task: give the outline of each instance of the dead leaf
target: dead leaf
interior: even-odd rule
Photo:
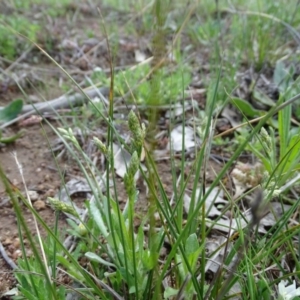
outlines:
[[[223,110],[221,114],[221,116],[227,119],[230,123],[233,128],[236,127],[241,124],[240,119],[240,117],[237,112],[233,109],[230,109],[227,105]],[[237,132],[238,131],[241,129],[237,128]]]
[[[57,198],[61,201],[69,205],[72,205],[77,212],[81,219],[85,214],[86,210],[80,208],[69,198],[76,193],[86,193],[85,198],[90,199],[92,195],[91,194],[91,188],[89,184],[85,178],[74,178],[69,181],[66,184],[55,197],[56,198]],[[97,188],[102,189],[103,193],[104,192],[106,187],[102,178],[96,177],[97,183]],[[72,215],[68,213],[65,213],[67,216],[77,222],[78,222],[78,219]]]
[[[170,143],[168,143],[168,148],[173,150],[176,152],[180,152],[183,150],[182,148],[183,144],[183,140],[184,138],[184,150],[189,150],[195,147],[196,144],[195,139],[196,134],[195,134],[194,130],[190,127],[185,126],[183,131],[183,127],[181,125],[176,127],[172,130],[170,135],[171,147],[170,147]]]
[[[146,60],[147,57],[146,54],[138,49],[134,50],[135,57],[135,61],[139,63],[140,63]]]
[[[214,273],[216,273],[224,261],[224,258],[225,244],[227,241],[227,237],[221,236],[223,235],[218,235],[208,239],[205,246],[206,251],[207,255],[209,258],[205,266],[205,272],[210,271]],[[229,242],[227,246],[227,253],[231,250],[232,246],[232,242]]]
[[[116,144],[113,144],[114,161],[114,165],[115,171],[118,176],[122,178],[124,178],[124,176],[127,172],[127,169],[129,165],[131,159],[131,155],[122,147]],[[138,171],[135,175],[135,180],[137,180],[139,178],[140,172]]]
[[[186,101],[186,102],[183,106],[181,103],[177,103],[171,106],[169,110],[166,112],[165,116],[166,118],[170,118],[180,116],[184,113],[192,109],[192,107],[197,107],[198,105],[198,103],[194,100],[190,100],[192,101]]]
[[[224,194],[223,190],[218,189],[220,188],[215,187],[207,197],[205,201],[205,206],[206,216],[209,217],[216,217],[221,215],[221,211],[218,208],[219,205],[224,206],[229,203],[228,202],[227,200],[223,199]],[[186,213],[188,213],[190,208],[191,203],[191,199],[186,193],[184,196],[184,208]],[[197,199],[199,198],[199,194],[201,190],[199,187],[196,192],[196,197],[195,206],[197,203]],[[209,187],[206,188],[209,189]]]

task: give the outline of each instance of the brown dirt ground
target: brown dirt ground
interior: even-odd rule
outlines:
[[[34,207],[38,210],[42,218],[49,226],[53,226],[54,212],[45,202],[48,196],[54,196],[60,186],[60,179],[58,174],[55,170],[55,165],[53,160],[49,151],[48,143],[44,133],[40,125],[36,125],[27,128],[25,135],[12,145],[1,148],[0,157],[0,163],[9,180],[24,193],[24,188],[19,170],[14,157],[13,152],[17,155],[17,158],[22,167],[23,174],[28,190],[33,191],[37,191],[39,197],[33,203]],[[8,255],[16,261],[20,253],[20,244],[17,227],[16,217],[12,205],[5,192],[3,184],[0,184],[0,217],[1,221],[0,238],[2,243],[6,250]],[[11,269],[0,256],[0,292],[5,291],[16,283],[11,275]],[[27,208],[22,207],[22,213],[32,233],[36,231],[34,225],[32,215]],[[53,139],[54,135],[49,128],[45,127],[46,134],[49,139]]]

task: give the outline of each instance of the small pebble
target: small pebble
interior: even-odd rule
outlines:
[[[20,257],[22,256],[22,254],[21,250],[17,249],[19,250],[14,251],[13,255],[12,256],[14,260],[15,260]]]
[[[36,210],[39,211],[43,210],[47,207],[46,206],[45,202],[41,200],[37,200],[33,205]]]
[[[13,245],[16,249],[17,248],[20,246],[20,239],[18,238],[16,238],[13,243]]]
[[[50,189],[46,191],[45,196],[46,197],[54,197],[55,195],[56,194],[54,189]]]
[[[1,243],[5,246],[12,244],[12,239],[8,238],[7,238]]]
[[[39,184],[37,188],[37,190],[40,190],[41,191],[45,190],[45,186],[43,184]]]
[[[28,191],[29,199],[30,197],[31,201],[37,201],[39,196],[37,192],[32,190],[33,191]]]

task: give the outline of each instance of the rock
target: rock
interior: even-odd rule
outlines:
[[[29,190],[28,193],[29,197],[31,200],[33,202],[38,200],[39,195],[36,191],[32,190]]]
[[[37,200],[33,205],[34,208],[38,211],[44,210],[46,207],[46,206],[45,202],[41,200]]]

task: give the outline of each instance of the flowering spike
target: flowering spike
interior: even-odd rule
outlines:
[[[139,120],[133,111],[134,110],[131,110],[128,116],[128,124],[129,128],[133,135],[133,142],[136,147],[139,148],[143,145],[146,133],[145,125],[143,123],[141,127]]]
[[[260,133],[260,135],[264,144],[267,149],[265,149],[269,152],[271,152],[272,143],[270,135],[268,133],[265,128],[262,127]]]
[[[79,217],[77,212],[74,208],[74,207],[59,200],[55,198],[48,197],[48,200],[52,206],[53,206],[55,210],[60,211],[71,214],[72,215],[76,217]]]
[[[96,137],[93,138],[95,144],[101,152],[102,153],[105,155],[109,154],[108,153],[108,150],[105,144],[100,140]]]

